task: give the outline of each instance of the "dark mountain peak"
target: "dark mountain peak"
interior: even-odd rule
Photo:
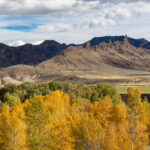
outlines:
[[[13,48],[28,48],[33,47],[35,46],[29,43],[16,47]]]
[[[149,41],[143,38],[141,38],[138,40],[145,42],[149,42]]]
[[[7,47],[8,47],[8,46],[2,43],[0,43],[0,48]]]
[[[26,44],[22,46],[15,47],[11,47],[3,44],[0,44],[0,68],[2,67],[6,67],[19,64],[34,65],[35,65],[41,62],[51,58],[57,55],[58,53],[67,48],[67,45],[65,44],[61,44],[53,40],[47,40],[42,43],[43,44],[38,45]]]
[[[89,41],[91,45],[91,46],[95,46],[103,42],[108,43],[109,43],[110,39],[111,41],[112,42],[121,41],[119,42],[123,41],[124,37],[125,36],[105,36],[103,37],[95,37]]]
[[[54,40],[45,40],[44,42],[39,45],[62,45],[60,43]],[[64,45],[66,45],[65,43]]]
[[[113,43],[118,42],[122,42],[128,44],[130,44],[138,48],[143,48],[150,49],[150,42],[144,39],[135,39],[128,37],[127,36],[127,35],[123,36],[109,36],[99,37],[95,37],[89,41],[91,45],[91,46],[95,46],[103,42],[110,43],[110,41]]]

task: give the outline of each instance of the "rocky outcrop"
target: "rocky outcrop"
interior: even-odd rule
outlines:
[[[90,49],[91,47],[90,42],[87,42],[85,46],[86,49]]]
[[[107,42],[102,42],[95,46],[90,46],[90,42],[88,42],[83,46],[71,46],[64,50],[62,54],[61,53],[58,55],[38,65],[39,66],[43,68],[53,68],[53,66],[56,70],[57,68],[62,69],[77,69],[75,70],[82,69],[95,69],[100,70],[104,68],[106,64],[107,65],[115,67],[130,69],[146,70],[150,70],[150,50],[145,49],[136,47],[131,44],[130,43],[127,36],[126,35],[120,43],[120,41],[112,42],[111,39],[106,43]]]
[[[123,44],[129,44],[128,38],[126,34],[123,40]]]

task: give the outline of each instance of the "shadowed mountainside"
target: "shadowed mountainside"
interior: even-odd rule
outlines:
[[[0,67],[6,67],[14,65],[21,64],[34,65],[46,60],[56,55],[62,50],[66,48],[68,46],[65,44],[61,44],[55,41],[44,41],[42,44],[38,45],[26,44],[22,46],[16,47],[10,47],[6,45],[2,44],[0,44]]]

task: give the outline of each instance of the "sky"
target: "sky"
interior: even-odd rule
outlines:
[[[150,41],[150,0],[0,0],[0,42],[13,46],[23,45],[24,43],[39,44],[45,40],[55,40],[61,43],[68,43],[66,44],[74,43],[78,44],[89,40],[94,37],[98,37],[110,35],[112,36],[119,35],[127,35],[134,38],[144,38]]]

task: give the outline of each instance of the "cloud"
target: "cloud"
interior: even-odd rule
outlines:
[[[24,45],[28,42],[25,42],[21,40],[16,40],[18,41],[15,41],[7,43],[9,46],[14,46],[15,47]],[[28,44],[37,45],[41,44],[43,41],[36,41],[32,42],[28,43]]]
[[[48,24],[39,26],[37,29],[34,30],[37,30],[39,32],[46,32],[44,31],[51,32],[66,32],[72,30],[73,30],[73,25],[70,24],[60,23],[59,24],[57,23],[54,24],[53,22],[52,24]]]
[[[109,18],[113,18],[126,19],[130,19],[131,18],[131,14],[130,9],[123,8],[119,6],[118,8],[112,11],[108,12],[109,13],[105,15]]]
[[[17,40],[19,41],[14,41],[7,44],[10,46],[20,46],[25,44],[25,42],[21,40]]]
[[[111,4],[107,4],[109,5],[105,5],[101,7],[101,12],[97,11],[96,14],[91,17],[88,18],[92,18],[89,24],[90,29],[91,28],[94,28],[98,26],[101,27],[112,26],[117,25],[117,24],[122,22],[123,21],[131,19],[132,17],[133,10],[132,9],[129,4],[127,8],[127,5],[125,4],[116,4],[118,5]]]
[[[32,41],[41,41],[45,40],[52,39],[56,40],[60,42],[72,43],[81,43],[95,36],[109,35],[122,34],[128,34],[134,37],[145,37],[150,39],[148,34],[150,31],[149,27],[150,25],[149,15],[150,11],[150,5],[149,1],[127,0],[0,0],[0,34],[1,32],[0,40],[1,42],[10,43],[21,40],[25,43],[32,43]]]
[[[42,43],[43,43],[42,39],[41,41],[35,41],[30,43],[34,45],[38,45]]]
[[[90,24],[88,25],[92,28],[99,26],[103,27],[111,25],[115,25],[117,23],[115,21],[111,19],[101,18],[93,18]]]
[[[54,12],[58,12],[63,11],[61,12],[76,11],[85,11],[91,9],[95,7],[99,4],[99,1],[97,0],[88,1],[78,0],[1,0],[0,3],[0,14],[3,15],[15,15],[32,14],[30,15],[37,14],[46,14]]]
[[[105,3],[129,3],[133,2],[131,3],[138,2],[142,2],[140,1],[145,2],[149,2],[149,0],[100,0],[100,2]]]
[[[106,4],[111,4],[128,3],[132,3],[143,2],[147,3],[150,1],[148,0],[0,0],[0,15],[29,15],[46,14],[64,12],[70,13],[72,12],[87,11],[93,9],[98,9],[101,5]]]

